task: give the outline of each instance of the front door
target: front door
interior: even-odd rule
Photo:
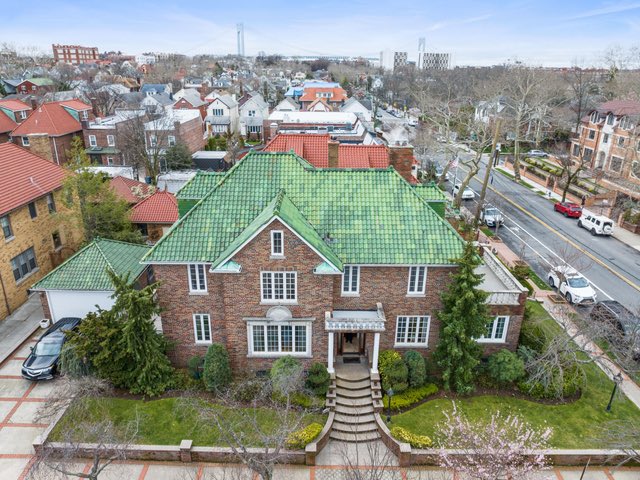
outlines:
[[[358,354],[362,355],[365,351],[365,341],[366,333],[362,332],[348,332],[340,334],[339,338],[338,353],[342,355],[343,354]]]

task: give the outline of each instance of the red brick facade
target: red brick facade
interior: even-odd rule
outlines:
[[[385,332],[381,334],[380,351],[394,348],[397,316],[427,315],[431,317],[427,348],[417,346],[401,348],[397,350],[415,349],[429,356],[438,342],[440,325],[435,313],[441,308],[440,295],[450,280],[451,267],[433,267],[427,269],[426,291],[424,295],[407,295],[409,267],[361,267],[359,296],[343,296],[341,290],[342,275],[320,275],[312,272],[322,259],[285,226],[276,220],[247,244],[232,259],[243,267],[240,273],[211,274],[207,265],[207,294],[189,294],[188,265],[154,265],[155,279],[161,282],[158,293],[159,302],[163,310],[162,319],[164,335],[177,346],[171,353],[172,360],[179,365],[185,365],[189,358],[195,355],[204,355],[208,346],[195,343],[193,314],[204,313],[211,315],[212,342],[226,344],[234,371],[243,372],[269,369],[274,359],[250,357],[246,319],[264,319],[274,304],[261,303],[261,271],[297,271],[297,303],[284,305],[291,311],[293,318],[313,318],[311,330],[311,356],[300,359],[308,366],[312,361],[327,362],[328,334],[325,329],[325,312],[336,310],[375,310],[378,302],[382,304],[387,323]],[[489,353],[501,348],[516,349],[522,318],[522,307],[514,309],[513,314],[520,313],[510,320],[506,343],[486,344],[485,352]],[[284,230],[284,259],[271,257],[270,230]],[[366,333],[365,344],[370,358],[373,351],[374,333]],[[492,313],[511,314],[501,309],[496,309]],[[335,333],[335,344],[337,349],[339,333]]]

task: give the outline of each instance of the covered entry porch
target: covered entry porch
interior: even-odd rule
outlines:
[[[385,331],[386,318],[381,303],[377,303],[376,310],[335,310],[325,313],[325,327],[328,337],[328,361],[327,368],[330,374],[335,374],[336,356],[354,355],[359,356],[368,356],[367,339],[373,336],[373,346],[370,359],[371,367],[371,373],[378,373],[378,361],[380,337],[380,332]]]

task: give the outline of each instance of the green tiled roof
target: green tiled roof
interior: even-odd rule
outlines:
[[[198,171],[195,176],[190,179],[177,193],[176,196],[177,200],[200,200],[215,187],[215,186],[224,176],[228,172],[206,172]]]
[[[446,197],[440,188],[438,188],[436,184],[432,182],[426,184],[419,184],[415,186],[416,192],[422,199],[428,202],[439,201],[446,201]]]
[[[129,274],[129,278],[132,282],[142,273],[146,266],[140,263],[143,256],[149,252],[150,246],[134,244],[105,239],[97,239],[86,246],[44,277],[31,288],[35,290],[74,290],[107,291],[113,290],[113,285],[107,273],[107,268],[119,275]]]
[[[315,235],[323,242],[323,251],[330,250],[342,264],[417,264],[446,265],[462,254],[463,241],[448,223],[437,215],[406,181],[393,169],[316,169],[294,153],[252,152],[230,170],[152,249],[144,260],[149,263],[208,262],[221,261],[223,252],[228,251],[231,244],[238,245],[238,237],[247,238],[247,233],[263,221],[263,217],[273,213],[266,209],[283,189],[284,193],[279,212],[291,210],[293,228],[305,229],[303,236],[307,241]],[[288,199],[292,206],[284,206]]]

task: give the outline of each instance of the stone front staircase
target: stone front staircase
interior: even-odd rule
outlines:
[[[380,438],[375,419],[375,414],[380,411],[382,407],[380,382],[378,374],[371,375],[367,366],[362,364],[344,364],[336,363],[336,369],[335,378],[332,382],[327,397],[327,406],[335,412],[335,416],[329,438],[340,441],[357,443],[373,441]]]

